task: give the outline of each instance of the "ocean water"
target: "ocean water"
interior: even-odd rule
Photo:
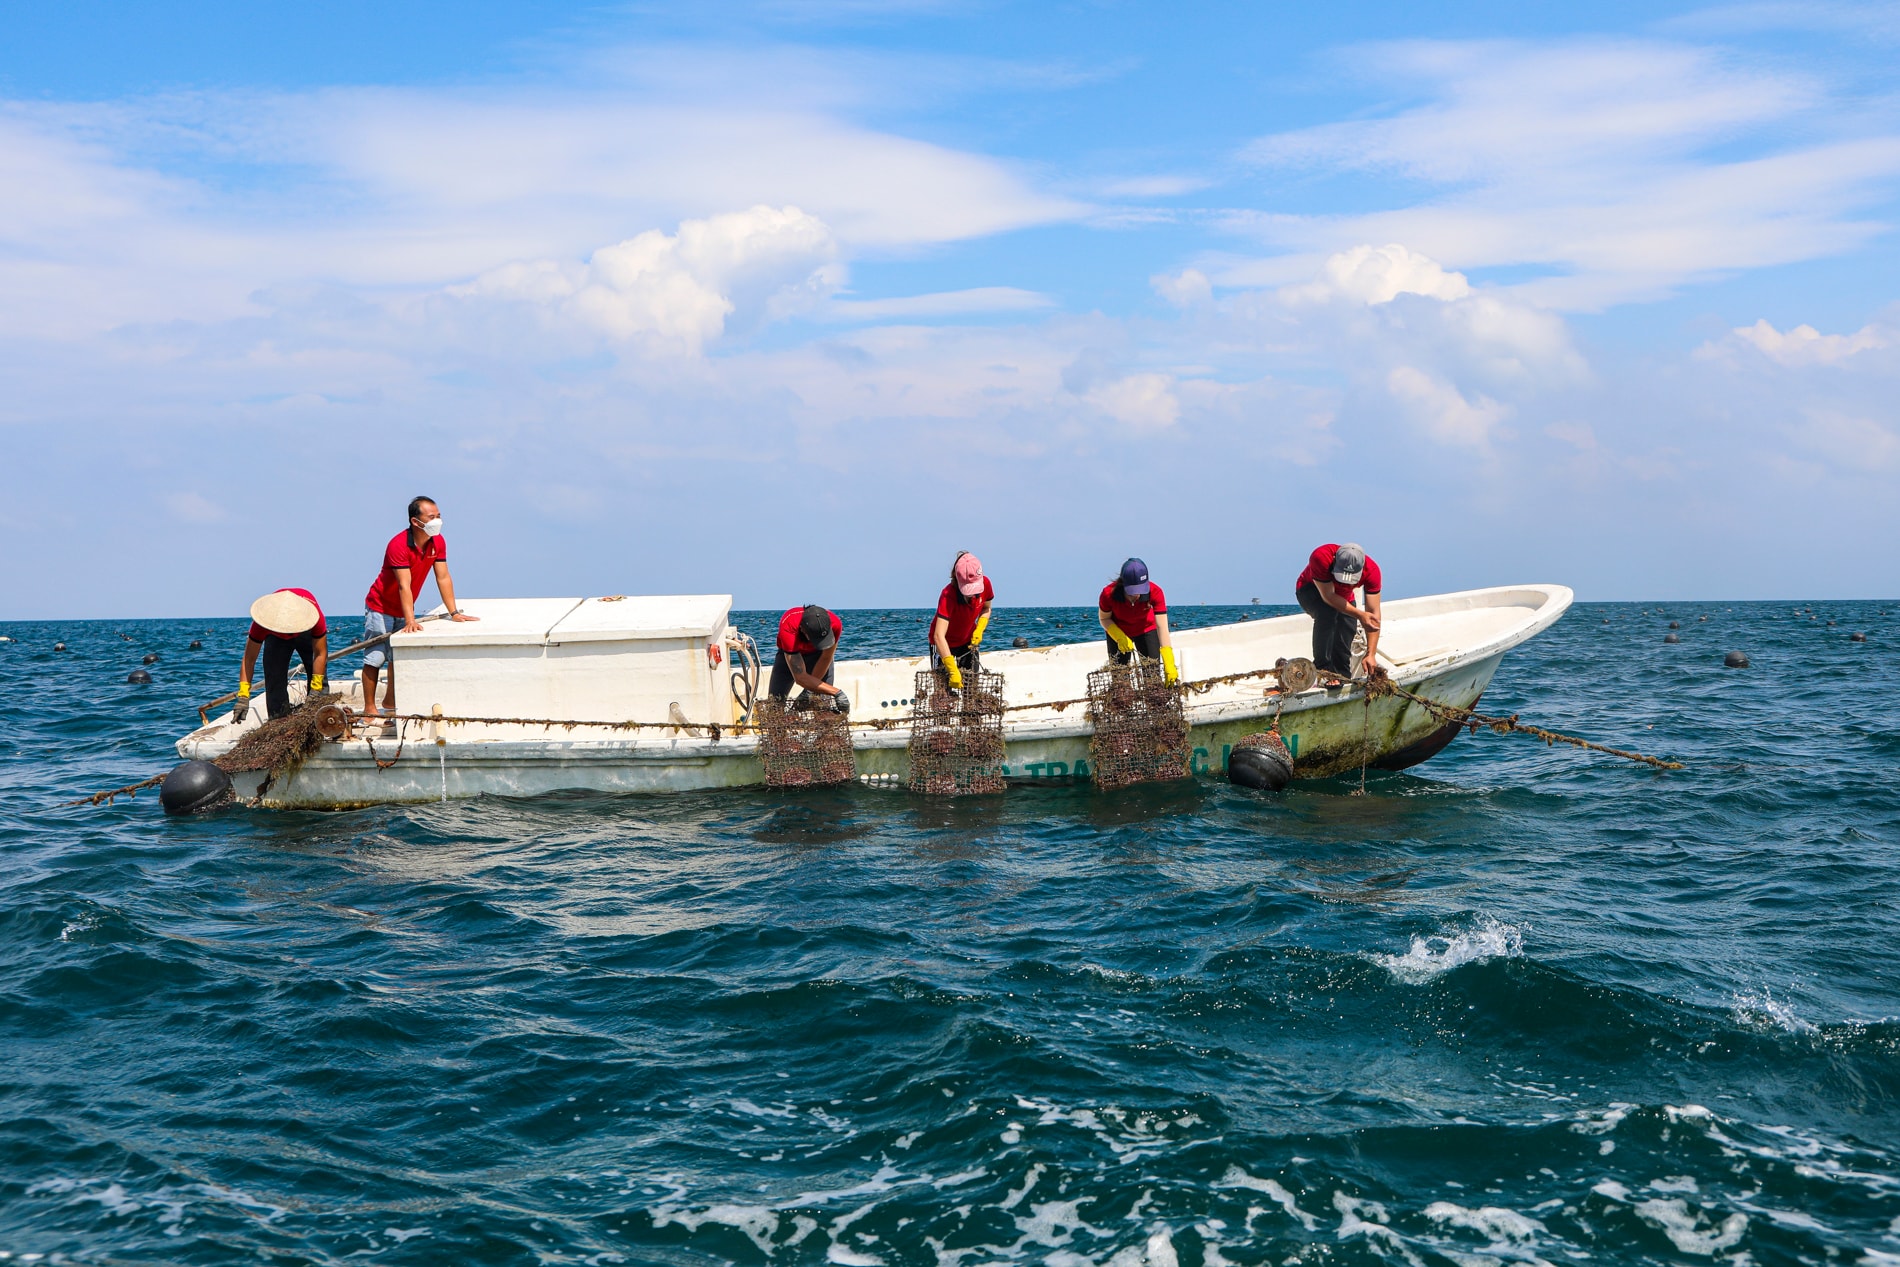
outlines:
[[[1101,795],[1084,786],[1025,788],[979,804],[931,804],[885,789],[487,800],[330,814],[236,812],[168,822],[150,792],[106,808],[58,808],[58,801],[165,769],[194,704],[229,689],[244,625],[237,621],[0,624],[0,908],[0,1261],[134,1263],[1149,1264],[1900,1263],[1900,604],[1583,604],[1505,661],[1486,703],[1557,729],[1689,762],[1668,774],[1517,737],[1466,736],[1419,769],[1251,794],[1214,781]],[[923,613],[847,613],[847,651],[916,647]],[[1003,612],[991,640],[1089,637],[1085,610]],[[1260,612],[1180,609],[1180,625]],[[123,683],[150,651],[154,685]]]

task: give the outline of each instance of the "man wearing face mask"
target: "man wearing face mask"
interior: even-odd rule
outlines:
[[[416,612],[418,596],[432,571],[450,620],[469,621],[480,619],[457,610],[439,509],[432,498],[416,497],[408,505],[409,520],[407,528],[392,538],[386,547],[382,568],[366,597],[365,638],[419,630]],[[393,647],[386,640],[365,652],[362,672],[365,717],[377,714],[376,692],[381,671],[386,664],[390,670],[382,707],[394,710]]]

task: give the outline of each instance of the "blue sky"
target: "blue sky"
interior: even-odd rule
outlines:
[[[335,612],[355,611],[411,493],[438,497],[464,595],[731,591],[741,604],[925,605],[960,547],[983,556],[1006,603],[1084,603],[1127,553],[1142,554],[1175,601],[1282,601],[1312,544],[1353,538],[1383,562],[1391,595],[1540,579],[1601,599],[1900,596],[1900,248],[1900,19],[1890,4],[1336,6],[774,2],[724,5],[0,5],[0,601],[1,618],[225,614],[276,585],[307,585]]]

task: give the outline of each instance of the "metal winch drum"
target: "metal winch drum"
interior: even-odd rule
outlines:
[[[1275,671],[1278,684],[1284,694],[1296,694],[1312,688],[1319,681],[1317,668],[1312,660],[1302,657],[1278,661]]]

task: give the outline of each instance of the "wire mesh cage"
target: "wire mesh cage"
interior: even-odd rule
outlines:
[[[1004,789],[1004,675],[972,669],[963,673],[964,690],[952,693],[943,674],[934,669],[917,672],[913,697],[908,757],[910,790],[930,796],[957,796],[1001,793]]]
[[[772,697],[758,702],[756,713],[760,736],[758,752],[766,786],[780,788],[846,783],[856,778],[855,757],[846,715],[825,707],[814,707]]]
[[[1126,665],[1111,664],[1088,675],[1088,716],[1094,730],[1091,739],[1091,778],[1102,789],[1185,778],[1188,773],[1188,727],[1184,709],[1185,689],[1178,683],[1167,683],[1160,663],[1135,657]]]

